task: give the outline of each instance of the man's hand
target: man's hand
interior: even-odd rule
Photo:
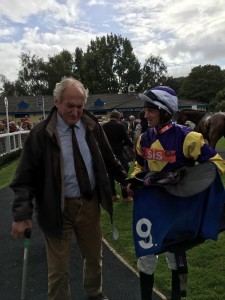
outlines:
[[[31,230],[32,226],[32,220],[28,219],[30,220],[25,220],[16,222],[12,222],[12,226],[11,235],[12,235],[14,239],[19,239],[19,240],[24,238],[24,232],[26,228],[30,228]]]
[[[126,188],[126,190],[129,196],[132,197],[134,196],[133,189],[132,190],[132,185],[133,184],[129,183]]]

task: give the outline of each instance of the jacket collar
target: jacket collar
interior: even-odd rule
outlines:
[[[46,130],[49,134],[52,137],[54,134],[56,129],[57,117],[57,109],[55,105],[51,110],[47,119],[46,120],[47,124],[46,126]],[[82,114],[81,119],[84,123],[87,128],[91,131],[93,131],[95,127],[98,122],[97,118],[86,110],[84,109]]]

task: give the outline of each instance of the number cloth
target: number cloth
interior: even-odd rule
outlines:
[[[180,247],[179,249],[187,249],[192,247],[198,243],[208,239],[216,240],[220,230],[224,230],[225,228],[221,228],[221,220],[223,212],[225,197],[224,188],[218,171],[216,177],[211,186],[201,193],[188,197],[183,197],[175,196],[169,193],[165,189],[158,187],[144,187],[134,191],[135,195],[133,218],[133,231],[136,255],[139,257],[151,254],[158,254],[168,251],[172,251]]]

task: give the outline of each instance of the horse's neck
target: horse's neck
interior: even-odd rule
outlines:
[[[200,119],[206,115],[208,113],[206,112],[197,111],[195,112],[191,112],[187,115],[187,119],[195,124],[197,124],[200,120]]]

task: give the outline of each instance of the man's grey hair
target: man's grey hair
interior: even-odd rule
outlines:
[[[53,92],[54,100],[56,100],[57,99],[60,103],[62,100],[62,95],[66,88],[70,86],[73,86],[77,88],[83,94],[85,102],[87,101],[88,93],[88,91],[86,90],[81,82],[72,77],[64,77],[58,84],[57,82],[55,88]]]

